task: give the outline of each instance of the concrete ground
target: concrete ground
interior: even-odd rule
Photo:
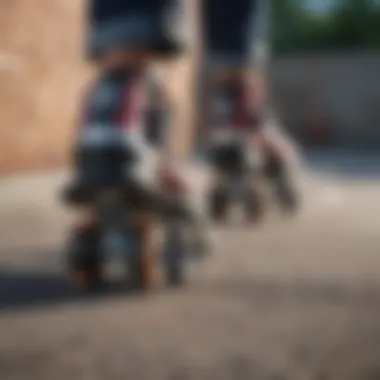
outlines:
[[[60,251],[70,216],[57,205],[54,191],[62,180],[61,175],[35,175],[29,178],[4,180],[0,185],[0,379],[73,380],[151,379],[160,380],[214,379],[223,380],[380,380],[380,374],[380,156],[330,152],[310,155],[302,176],[302,186],[305,197],[304,209],[295,220],[286,220],[276,215],[270,215],[265,223],[256,229],[239,226],[215,230],[216,242],[215,253],[194,272],[188,285],[182,290],[170,290],[160,286],[144,298],[111,290],[106,296],[82,297],[73,293],[67,285]]]

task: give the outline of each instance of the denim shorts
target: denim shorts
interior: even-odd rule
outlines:
[[[176,22],[180,22],[180,18],[171,17],[169,22],[169,13],[171,9],[176,3],[180,4],[181,0],[93,0],[89,0],[89,6],[87,14],[87,26],[86,51],[87,57],[91,60],[99,59],[106,51],[112,48],[148,47],[154,52],[163,56],[177,54],[182,50],[185,41],[182,41],[179,33],[175,33]]]
[[[264,38],[266,29],[266,15],[265,0],[205,0],[202,2],[201,17],[206,60],[210,65],[235,66],[245,66],[254,61],[258,43],[262,42]]]

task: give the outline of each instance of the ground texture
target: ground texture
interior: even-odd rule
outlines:
[[[54,189],[61,179],[54,175],[10,180],[0,186],[0,378],[16,380],[87,379],[133,379],[178,380],[197,379],[319,380],[380,380],[380,236],[378,231],[380,218],[380,178],[377,158],[325,154],[309,158],[313,171],[303,175],[305,206],[298,218],[288,221],[272,214],[260,228],[237,227],[215,230],[216,244],[213,256],[195,271],[190,283],[182,290],[170,290],[160,287],[145,297],[114,292],[104,296],[85,298],[76,295],[68,288],[63,270],[60,247],[69,218],[55,203]]]

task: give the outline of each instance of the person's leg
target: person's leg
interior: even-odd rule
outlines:
[[[101,240],[101,233],[97,213],[90,208],[92,193],[96,187],[101,186],[109,181],[119,181],[124,174],[124,167],[126,158],[120,137],[120,144],[116,144],[113,138],[108,141],[106,136],[115,137],[121,126],[117,123],[128,123],[128,108],[132,104],[123,104],[128,100],[126,95],[130,93],[128,86],[130,85],[129,80],[134,75],[143,72],[148,58],[144,51],[118,50],[109,50],[98,64],[98,73],[92,84],[91,88],[80,107],[80,114],[84,115],[78,126],[72,171],[74,177],[65,190],[64,200],[75,208],[77,216],[70,233],[68,252],[68,262],[73,280],[77,281],[77,277],[83,277],[81,285],[87,285],[96,280],[100,280],[102,263]],[[93,139],[99,131],[100,127],[103,132],[103,140],[97,142]]]
[[[180,51],[182,46],[182,41],[176,39],[175,34],[167,35],[167,27],[158,24],[164,20],[163,13],[169,11],[168,6],[176,1],[170,0],[165,0],[153,2],[141,0],[133,1],[108,0],[107,2],[100,0],[94,0],[89,14],[90,18],[89,39],[89,57],[98,68],[99,75],[95,82],[89,95],[82,106],[86,113],[84,123],[86,128],[91,129],[91,125],[124,124],[143,125],[145,121],[139,118],[144,114],[136,108],[135,100],[128,96],[128,84],[126,79],[129,74],[138,76],[143,83],[149,74],[149,69],[155,57],[171,57]],[[151,166],[151,157],[155,158],[159,155],[151,154],[153,150],[148,141],[144,141],[142,132],[136,141],[137,149],[141,148],[142,158],[146,166]],[[91,223],[79,216],[75,229],[79,232],[73,235],[87,236],[87,225],[96,225],[96,215],[92,214],[89,218]],[[172,180],[172,184],[178,177],[180,183],[180,173],[175,173],[169,166],[166,173]],[[74,171],[78,169],[81,174],[86,173],[86,169],[78,168],[81,162],[77,162]],[[126,120],[131,117],[139,120]],[[82,125],[79,132],[83,132]],[[174,23],[172,17],[170,23]],[[85,253],[85,247],[81,245]]]
[[[124,130],[133,127],[139,122],[136,107],[141,107],[137,103],[139,95],[135,90],[136,82],[144,77],[150,58],[149,53],[142,49],[110,49],[98,62],[97,73],[82,101],[79,112],[81,116],[78,121],[76,136],[76,140],[73,151],[73,183],[67,194],[67,201],[81,201],[91,187],[95,186],[96,182],[110,180],[114,177],[121,175],[126,157],[123,147],[123,136]],[[97,136],[102,132],[101,141]]]
[[[287,160],[287,156],[292,154],[291,144],[284,134],[278,130],[273,134],[272,121],[268,118],[266,110],[268,99],[267,100],[266,85],[265,58],[257,48],[266,43],[266,20],[267,14],[264,0],[238,0],[234,1],[224,0],[204,0],[201,7],[202,25],[207,71],[206,79],[208,83],[206,91],[206,117],[204,128],[212,128],[214,124],[230,123],[236,126],[240,123],[251,129],[254,139],[259,145],[253,143],[253,147],[261,146],[268,154],[272,162],[276,161],[277,166],[282,166]],[[235,109],[240,116],[236,119],[233,111]],[[226,102],[226,92],[230,94]]]
[[[201,12],[205,51],[204,51],[206,71],[205,117],[203,126],[207,131],[207,139],[206,144],[213,159],[214,179],[210,192],[210,213],[219,219],[224,217],[231,197],[230,184],[238,180],[242,180],[242,186],[249,182],[245,173],[250,176],[252,164],[256,165],[255,149],[262,123],[260,110],[257,104],[260,91],[251,80],[251,71],[257,60],[255,46],[262,34],[260,30],[263,24],[260,19],[264,16],[260,6],[261,0],[238,0],[234,1],[224,0],[204,0]],[[250,189],[245,189],[244,193],[250,193],[241,200],[249,199],[254,191]]]
[[[209,129],[217,128],[223,124],[233,130],[238,130],[242,132],[243,128],[248,133],[258,127],[256,109],[251,103],[251,97],[252,87],[250,81],[250,70],[256,59],[256,50],[255,46],[261,36],[261,18],[263,18],[261,0],[238,0],[234,1],[224,0],[203,0],[201,7],[201,17],[204,46],[204,54],[206,70],[206,120],[204,120],[204,128]]]

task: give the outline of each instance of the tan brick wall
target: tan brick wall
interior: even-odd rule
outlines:
[[[77,96],[89,75],[89,70],[81,60],[82,32],[82,1],[42,0],[11,0],[2,2],[0,9],[0,173],[34,169],[49,168],[66,163],[72,136]],[[188,101],[192,83],[191,74],[193,68],[191,59],[185,58],[167,68],[167,80],[173,99],[179,108],[175,141],[180,151],[184,153],[188,147],[191,118],[191,105]]]
[[[70,139],[72,120],[75,110],[75,98],[81,85],[85,80],[86,71],[79,58],[81,34],[81,9],[76,1],[44,0],[14,0],[2,3],[0,13],[0,166],[0,172],[53,166],[64,161]]]

